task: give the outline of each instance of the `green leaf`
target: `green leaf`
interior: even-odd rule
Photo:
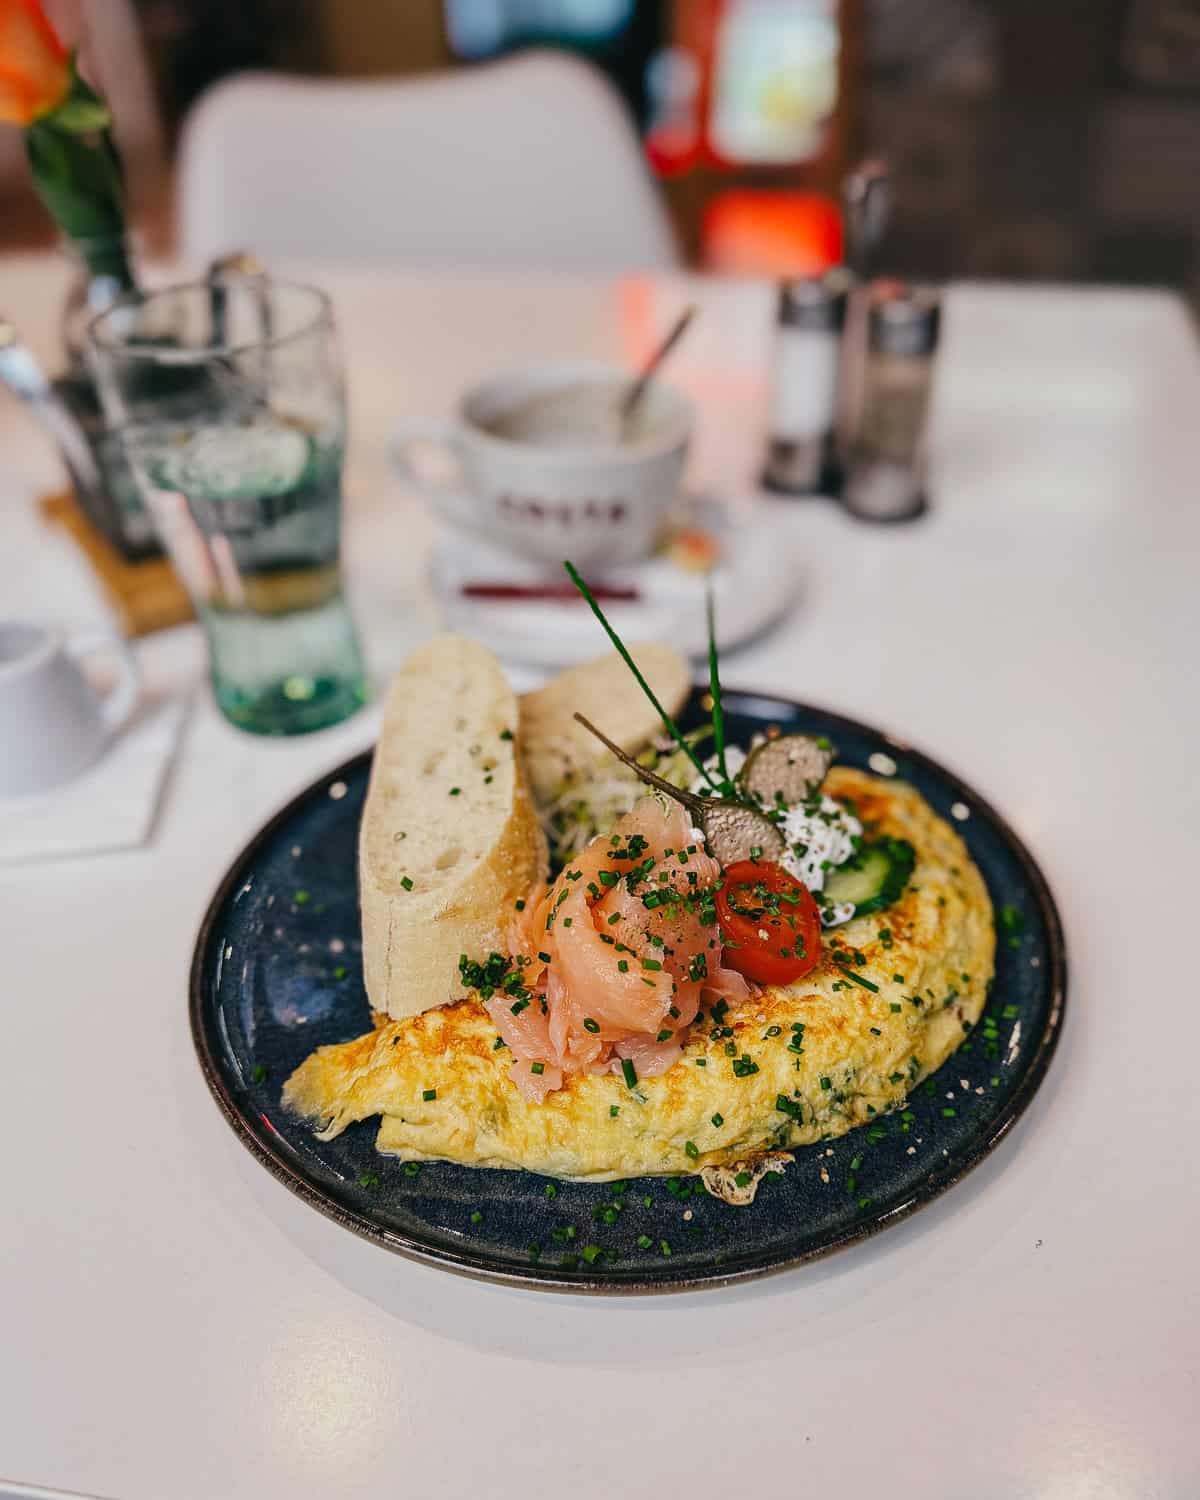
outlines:
[[[120,162],[107,131],[83,135],[59,128],[51,116],[26,128],[25,143],[35,189],[52,218],[67,238],[76,242],[86,261],[100,255],[105,263],[92,266],[94,273],[116,275],[130,287],[134,284],[122,247],[126,232],[124,190]]]
[[[73,133],[83,133],[107,129],[112,123],[110,111],[102,101],[91,101],[80,98],[69,97],[52,114],[52,121],[57,128]]]
[[[36,191],[63,234],[77,243],[94,274],[116,275],[131,287],[134,283],[122,246],[126,232],[124,181],[121,163],[109,130],[110,113],[104,101],[78,73],[74,54],[71,60],[71,86],[62,104],[25,129],[25,144]]]

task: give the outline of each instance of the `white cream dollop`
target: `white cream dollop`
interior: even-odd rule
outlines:
[[[862,823],[831,797],[822,795],[818,805],[790,807],[780,827],[788,846],[779,863],[812,891],[823,890],[827,870],[843,864],[852,857],[855,847],[853,840],[862,835]]]
[[[823,793],[818,801],[790,807],[778,826],[787,843],[779,863],[813,892],[822,891],[828,871],[846,863],[855,853],[855,839],[862,837],[862,823],[842,805]],[[824,908],[821,918],[825,926],[841,925],[853,916],[854,908],[850,902]],[[748,754],[736,745],[726,749],[726,768],[730,777],[735,777],[745,763]],[[708,770],[717,770],[716,756],[704,762]],[[707,784],[697,778],[692,789],[698,791]]]

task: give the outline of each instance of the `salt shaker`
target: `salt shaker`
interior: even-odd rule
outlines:
[[[926,508],[924,436],[940,322],[940,302],[936,290],[891,282],[873,286],[869,310],[862,404],[849,449],[842,504],[857,518],[881,523],[917,518]]]
[[[848,271],[838,267],[820,277],[791,280],[780,286],[769,418],[769,445],[763,480],[765,487],[788,494],[812,494],[837,484],[834,433],[838,393],[840,355],[848,295],[853,279]]]

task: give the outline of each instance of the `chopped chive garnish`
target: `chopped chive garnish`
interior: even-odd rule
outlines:
[[[872,982],[860,976],[839,959],[834,959],[835,964],[847,979],[859,986],[873,993],[878,993],[878,986]]]
[[[557,1185],[553,1182],[547,1182],[544,1188],[544,1196],[548,1199],[553,1199],[557,1196],[558,1190]]]
[[[333,971],[333,978],[336,980],[340,980],[346,977],[347,971],[346,967],[339,965]]]
[[[251,1082],[255,1084],[260,1084],[266,1080],[267,1072],[265,1065],[261,1063],[257,1063],[252,1068],[249,1075]]]
[[[470,1222],[477,1225],[483,1221],[483,1213],[475,1209],[470,1216]]]
[[[530,1068],[531,1074],[541,1076],[544,1072],[545,1067],[544,1063],[540,1061],[531,1063]]]
[[[631,1089],[636,1086],[638,1079],[637,1073],[634,1065],[632,1061],[628,1059],[622,1060],[622,1073],[627,1087]]]
[[[831,1087],[831,1081],[829,1077],[825,1076],[820,1076],[820,1086],[822,1090],[829,1090]]]
[[[600,1024],[591,1017],[585,1017],[583,1021],[584,1029],[590,1033],[597,1034],[600,1030]]]
[[[892,1013],[900,1013],[902,1009],[901,1003],[891,1002],[889,1008]]]
[[[689,1140],[685,1144],[685,1151],[689,1158],[698,1159],[700,1154],[699,1150],[695,1143]]]
[[[643,1234],[638,1237],[636,1243],[639,1248],[644,1250],[651,1248],[653,1244],[653,1240],[648,1236]]]
[[[410,891],[413,889],[414,883],[410,877],[405,876],[401,878],[401,885],[405,891]]]
[[[300,905],[306,904],[311,900],[310,893],[304,889],[299,889],[295,891],[293,899],[295,904]]]
[[[580,1252],[584,1260],[589,1264],[593,1264],[602,1256],[603,1252],[602,1247],[592,1244],[582,1247]]]
[[[720,1128],[724,1124],[723,1116],[719,1113],[715,1113],[711,1118],[712,1125],[716,1128]]]
[[[751,1181],[751,1174],[746,1171],[741,1171],[736,1174],[734,1180],[737,1187],[745,1187],[749,1185]]]
[[[437,1093],[436,1089],[425,1089],[422,1095],[423,1101],[428,1102],[434,1101],[437,1097]]]
[[[521,912],[525,909],[526,903],[524,898],[518,898],[514,903],[515,910]]]
[[[670,1028],[665,1028],[656,1034],[656,1041],[662,1043],[671,1040],[675,1034]]]
[[[671,1248],[668,1242],[664,1239],[660,1241],[660,1251],[663,1256],[668,1257],[671,1255]]]
[[[617,1118],[619,1115],[619,1105],[613,1104],[609,1106],[609,1112],[610,1118]]]

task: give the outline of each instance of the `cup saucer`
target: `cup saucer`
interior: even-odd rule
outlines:
[[[657,552],[645,561],[587,575],[614,628],[624,640],[666,640],[694,658],[706,654],[705,580],[711,568],[715,595],[718,648],[731,651],[773,625],[796,598],[798,572],[781,553],[778,530],[761,522],[730,521],[723,505],[697,501],[684,522],[671,529]],[[449,628],[483,639],[503,661],[557,669],[602,655],[607,645],[600,627],[565,576],[444,527],[440,530],[431,565],[432,582]]]

